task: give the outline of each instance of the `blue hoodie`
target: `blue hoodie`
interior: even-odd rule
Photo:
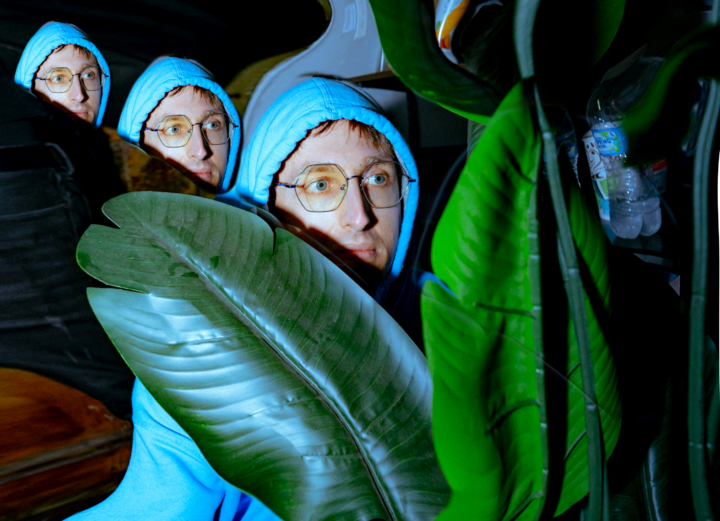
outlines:
[[[230,190],[215,199],[241,208],[247,203],[266,208],[273,176],[293,150],[298,142],[306,136],[307,131],[314,128],[324,121],[343,119],[354,120],[372,126],[387,138],[394,148],[396,155],[412,179],[418,180],[416,164],[407,145],[398,131],[384,115],[377,103],[361,89],[345,83],[318,78],[313,78],[283,93],[270,107],[261,118],[243,155],[238,178]],[[419,188],[417,182],[411,184],[403,202],[404,213],[397,249],[388,277],[375,294],[376,300],[382,301],[391,283],[400,275],[410,242],[418,202]]]
[[[101,102],[94,125],[96,128],[101,125],[106,108],[110,90],[111,79],[108,65],[98,48],[89,40],[87,35],[74,25],[58,22],[48,22],[38,30],[25,47],[17,67],[14,78],[17,85],[31,93],[35,74],[40,66],[44,62],[54,49],[62,45],[74,44],[85,48],[93,53],[106,77],[102,90]]]
[[[152,63],[135,82],[125,103],[118,125],[118,132],[121,138],[135,146],[139,146],[140,134],[144,124],[150,114],[167,93],[177,87],[189,85],[194,85],[208,90],[218,96],[224,105],[225,110],[237,127],[232,137],[227,167],[218,187],[218,193],[226,192],[230,184],[237,165],[237,158],[241,142],[241,125],[238,113],[230,99],[223,89],[213,78],[212,74],[195,62],[185,59],[173,57],[163,57]]]

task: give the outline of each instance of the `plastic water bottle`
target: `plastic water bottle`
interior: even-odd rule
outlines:
[[[606,172],[609,201],[610,224],[613,230],[619,237],[633,239],[640,235],[648,236],[656,233],[662,224],[659,198],[654,193],[655,191],[643,174],[641,170],[635,167],[626,166],[627,139],[619,122],[608,122],[593,125],[592,132]]]
[[[588,104],[587,113],[593,137],[607,177],[607,188],[609,203],[610,225],[618,237],[633,239],[640,235],[647,236],[655,234],[661,226],[662,218],[657,190],[644,170],[625,165],[627,149],[627,138],[621,124],[626,112],[638,99],[649,83],[662,61],[658,59],[640,59],[634,58],[620,64],[607,73],[600,86],[592,96]],[[657,179],[658,184],[664,184],[664,180]]]

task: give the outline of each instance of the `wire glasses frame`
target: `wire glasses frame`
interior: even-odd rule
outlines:
[[[349,177],[344,172],[340,166],[335,164],[312,164],[305,167],[298,177],[298,181],[304,177],[303,183],[290,184],[279,182],[273,184],[293,189],[300,203],[306,211],[319,213],[335,211],[339,207],[348,191],[349,181],[355,178],[359,178],[361,191],[365,200],[371,207],[380,209],[396,207],[400,203],[407,193],[411,183],[418,182],[406,174],[403,167],[399,162],[391,161],[379,161],[371,164],[363,174]],[[389,176],[388,182],[381,184],[372,184],[368,183],[374,175],[377,181],[383,181],[383,176]],[[394,173],[399,173],[399,177],[393,178],[388,172],[377,168],[391,166]],[[315,193],[308,195],[305,186],[315,185]],[[312,178],[312,171],[321,170],[320,174]],[[390,190],[396,187],[398,191],[393,195]]]
[[[105,78],[110,76],[103,73],[99,66],[87,66],[80,73],[74,74],[68,67],[57,67],[50,70],[45,77],[33,76],[37,80],[44,80],[48,90],[54,93],[63,93],[68,91],[71,87],[75,76],[78,76],[84,89],[88,91],[96,91],[100,89],[104,86]]]
[[[156,129],[148,127],[144,129],[157,133],[162,144],[168,148],[182,148],[189,142],[193,132],[193,126],[201,125],[201,132],[206,142],[212,145],[222,145],[231,139],[234,133],[234,129],[238,127],[226,113],[211,113],[200,123],[193,123],[186,115],[169,115],[163,118]]]

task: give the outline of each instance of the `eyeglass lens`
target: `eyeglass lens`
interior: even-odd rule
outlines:
[[[164,118],[158,127],[158,135],[161,141],[166,147],[173,148],[182,147],[186,145],[190,139],[193,129],[193,125],[189,119],[183,115],[172,115]],[[216,113],[208,116],[203,122],[201,126],[201,130],[209,144],[219,145],[228,141],[232,136],[234,128],[226,114]]]
[[[301,203],[306,210],[314,212],[334,211],[340,204],[348,190],[348,180],[337,165],[329,164],[309,165],[302,173],[297,181],[295,191]],[[361,185],[363,194],[370,205],[376,208],[389,208],[397,205],[405,194],[408,185],[406,177],[398,174],[402,172],[400,164],[395,162],[381,162],[375,164],[363,175]]]
[[[67,92],[70,88],[74,77],[73,73],[66,67],[52,69],[45,77],[45,81],[50,91],[57,93]],[[89,66],[77,75],[80,79],[85,89],[89,91],[95,91],[100,89],[103,84],[103,76],[99,68],[95,66]]]

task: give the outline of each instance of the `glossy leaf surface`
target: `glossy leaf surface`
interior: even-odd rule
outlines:
[[[541,442],[540,402],[537,396],[537,379],[533,330],[532,276],[529,267],[532,236],[530,226],[537,202],[534,196],[540,160],[540,135],[533,123],[532,114],[519,83],[498,108],[460,177],[433,238],[432,261],[435,272],[458,297],[431,283],[424,289],[422,307],[426,347],[435,389],[433,401],[433,427],[438,458],[454,493],[450,504],[440,517],[444,520],[466,519],[474,511],[474,519],[533,519],[548,492],[542,486],[544,448]],[[566,366],[545,369],[567,377],[567,404],[548,404],[567,410],[566,452],[550,461],[550,469],[564,473],[556,514],[563,512],[587,493],[588,465],[582,385],[576,339],[570,318],[566,321],[568,345],[544,345],[545,353],[566,350]],[[614,365],[595,315],[607,309],[594,310],[586,297],[597,393],[607,457],[611,454],[618,438],[621,412]],[[568,203],[573,235],[603,308],[609,304],[609,284],[603,231],[575,188],[570,190]],[[563,292],[562,287],[543,288],[543,292]]]
[[[517,69],[511,34],[512,16],[507,16],[512,9],[512,3],[505,4],[501,17],[491,10],[479,11],[478,18],[483,18],[485,12],[492,12],[498,19],[488,19],[475,24],[476,35],[471,28],[465,38],[472,42],[467,52],[468,70],[452,63],[444,57],[436,41],[432,3],[421,0],[370,0],[385,56],[392,69],[401,80],[417,94],[471,120],[485,124],[506,93],[508,80],[513,78]],[[544,78],[552,83],[550,76],[561,77],[560,83],[574,81],[579,70],[589,69],[606,51],[617,33],[623,15],[625,0],[596,0],[581,2],[570,0],[542,2],[539,13],[541,21],[536,30],[535,51],[538,70],[552,72]],[[573,41],[583,41],[583,46],[567,44]],[[574,25],[567,20],[578,20]]]
[[[132,290],[93,289],[88,292],[96,315],[131,368],[157,400],[193,438],[211,465],[228,481],[260,499],[284,520],[341,519],[432,520],[447,502],[449,491],[437,464],[430,434],[431,383],[425,358],[395,321],[349,278],[321,254],[283,229],[272,230],[259,216],[216,202],[182,195],[136,192],[109,201],[103,210],[121,229],[91,226],[78,245],[78,261],[89,274],[111,285]]]
[[[435,39],[434,17],[430,9],[431,3],[420,0],[370,0],[370,2],[385,56],[392,69],[399,78],[415,92],[421,96],[465,117],[484,123],[493,112],[502,98],[502,94],[497,88],[445,59]]]

